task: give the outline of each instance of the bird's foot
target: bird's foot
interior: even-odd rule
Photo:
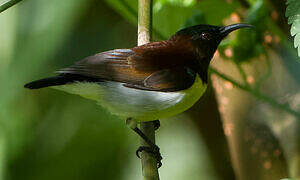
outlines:
[[[154,146],[141,146],[137,149],[136,154],[138,158],[140,158],[140,154],[139,153],[143,151],[153,154],[157,161],[157,165],[159,169],[162,165],[162,161],[161,163],[162,157],[160,152],[160,148],[156,145]]]
[[[155,120],[154,122],[153,120],[154,128],[155,131],[159,129],[160,125],[160,121],[159,120]]]
[[[157,162],[158,169],[163,164],[161,163],[162,157],[160,153],[160,148],[151,141],[137,126],[137,122],[132,119],[133,118],[129,118],[127,119],[126,120],[126,124],[140,136],[149,146],[141,146],[137,149],[136,153],[137,157],[141,158],[139,153],[143,151],[147,152],[151,154],[156,158]],[[155,120],[154,122],[153,120],[154,129],[156,130],[160,127],[160,123],[159,120]]]

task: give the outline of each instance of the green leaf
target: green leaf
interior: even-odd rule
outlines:
[[[252,23],[251,24],[256,26],[261,24],[265,25],[264,19],[269,16],[269,9],[266,7],[268,6],[264,0],[257,0],[249,10],[249,13],[248,11],[246,19],[248,23]]]
[[[286,17],[288,17],[288,23],[291,24],[291,35],[294,36],[294,47],[297,48],[298,48],[298,55],[300,58],[300,1],[298,0],[287,0],[286,4],[287,4],[286,14],[285,12]]]
[[[234,60],[238,62],[242,62],[251,60],[253,58],[257,57],[262,53],[264,52],[264,48],[262,45],[263,41],[262,36],[263,38],[263,34],[266,29],[265,20],[269,15],[269,10],[265,1],[261,0],[257,0],[252,6],[247,13],[246,22],[254,26],[256,28],[254,29],[242,29],[238,31],[237,30],[237,35],[235,40],[232,42],[233,46],[234,56]]]
[[[192,16],[186,20],[186,21],[183,26],[183,28],[196,25],[199,24],[206,24],[205,14],[203,13],[199,10],[195,10]]]

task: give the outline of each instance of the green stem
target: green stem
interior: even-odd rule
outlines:
[[[126,0],[119,0],[119,1],[122,5],[123,6],[124,6],[131,15],[137,17],[138,15],[138,13],[128,4],[126,4],[128,3],[124,1]],[[156,38],[161,39],[166,39],[155,29],[151,29],[153,32]]]
[[[241,76],[244,82],[245,86],[250,87],[250,85],[247,80],[247,76],[245,72],[241,66],[242,65],[235,60],[233,60],[237,68],[238,69]]]
[[[258,99],[266,102],[273,106],[285,111],[293,115],[298,118],[300,118],[300,112],[298,112],[292,109],[287,105],[278,103],[277,101],[270,97],[263,94],[257,90],[247,86],[243,85],[232,79],[226,75],[211,67],[210,70],[211,72],[215,74],[221,78],[230,82],[235,86],[253,95]]]
[[[152,4],[153,4],[152,0],[139,0],[138,13],[138,44],[139,46],[150,42],[151,38],[152,22]]]
[[[152,22],[152,5],[153,1],[151,0],[139,0],[138,13],[138,45],[142,45],[150,42],[151,38]],[[146,180],[159,180],[159,176],[158,172],[157,161],[153,155],[145,151],[142,151],[141,155],[142,171],[143,179]],[[150,122],[142,122],[140,127],[142,132],[154,143],[155,143],[155,136],[154,123]],[[141,142],[142,146],[148,146],[148,144],[142,140]]]
[[[13,6],[23,0],[10,0],[8,1],[7,1],[1,4],[0,7],[0,13]]]

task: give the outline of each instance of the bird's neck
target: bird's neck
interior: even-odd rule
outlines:
[[[208,67],[212,58],[213,55],[217,47],[218,46],[214,47],[206,45],[205,44],[194,41],[191,40],[189,36],[185,35],[177,35],[172,36],[168,41],[172,42],[172,44],[179,45],[177,46],[184,50],[182,51],[188,52],[190,60],[186,61],[185,65],[194,71],[198,73],[203,82],[207,83],[208,81]]]
[[[208,69],[210,61],[210,59],[200,58],[196,58],[195,60],[191,61],[187,64],[187,68],[188,67],[198,74],[199,74],[199,76],[204,83],[207,83],[208,81]]]
[[[204,83],[207,83],[208,81],[208,69],[210,61],[210,58],[209,60],[205,59],[206,60],[202,60],[198,61],[200,65],[199,66],[199,70],[197,72]]]

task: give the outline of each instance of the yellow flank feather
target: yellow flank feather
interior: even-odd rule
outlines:
[[[83,97],[97,101],[102,106],[108,109],[111,113],[124,118],[134,118],[137,122],[146,121],[150,121],[158,119],[171,117],[188,109],[198,101],[205,91],[207,87],[207,84],[203,83],[197,74],[194,84],[189,88],[185,90],[174,92],[168,92],[148,91],[124,87],[122,83],[106,81],[106,82],[93,83],[87,82],[80,82],[54,87],[53,88],[68,92],[68,93],[77,94]]]

